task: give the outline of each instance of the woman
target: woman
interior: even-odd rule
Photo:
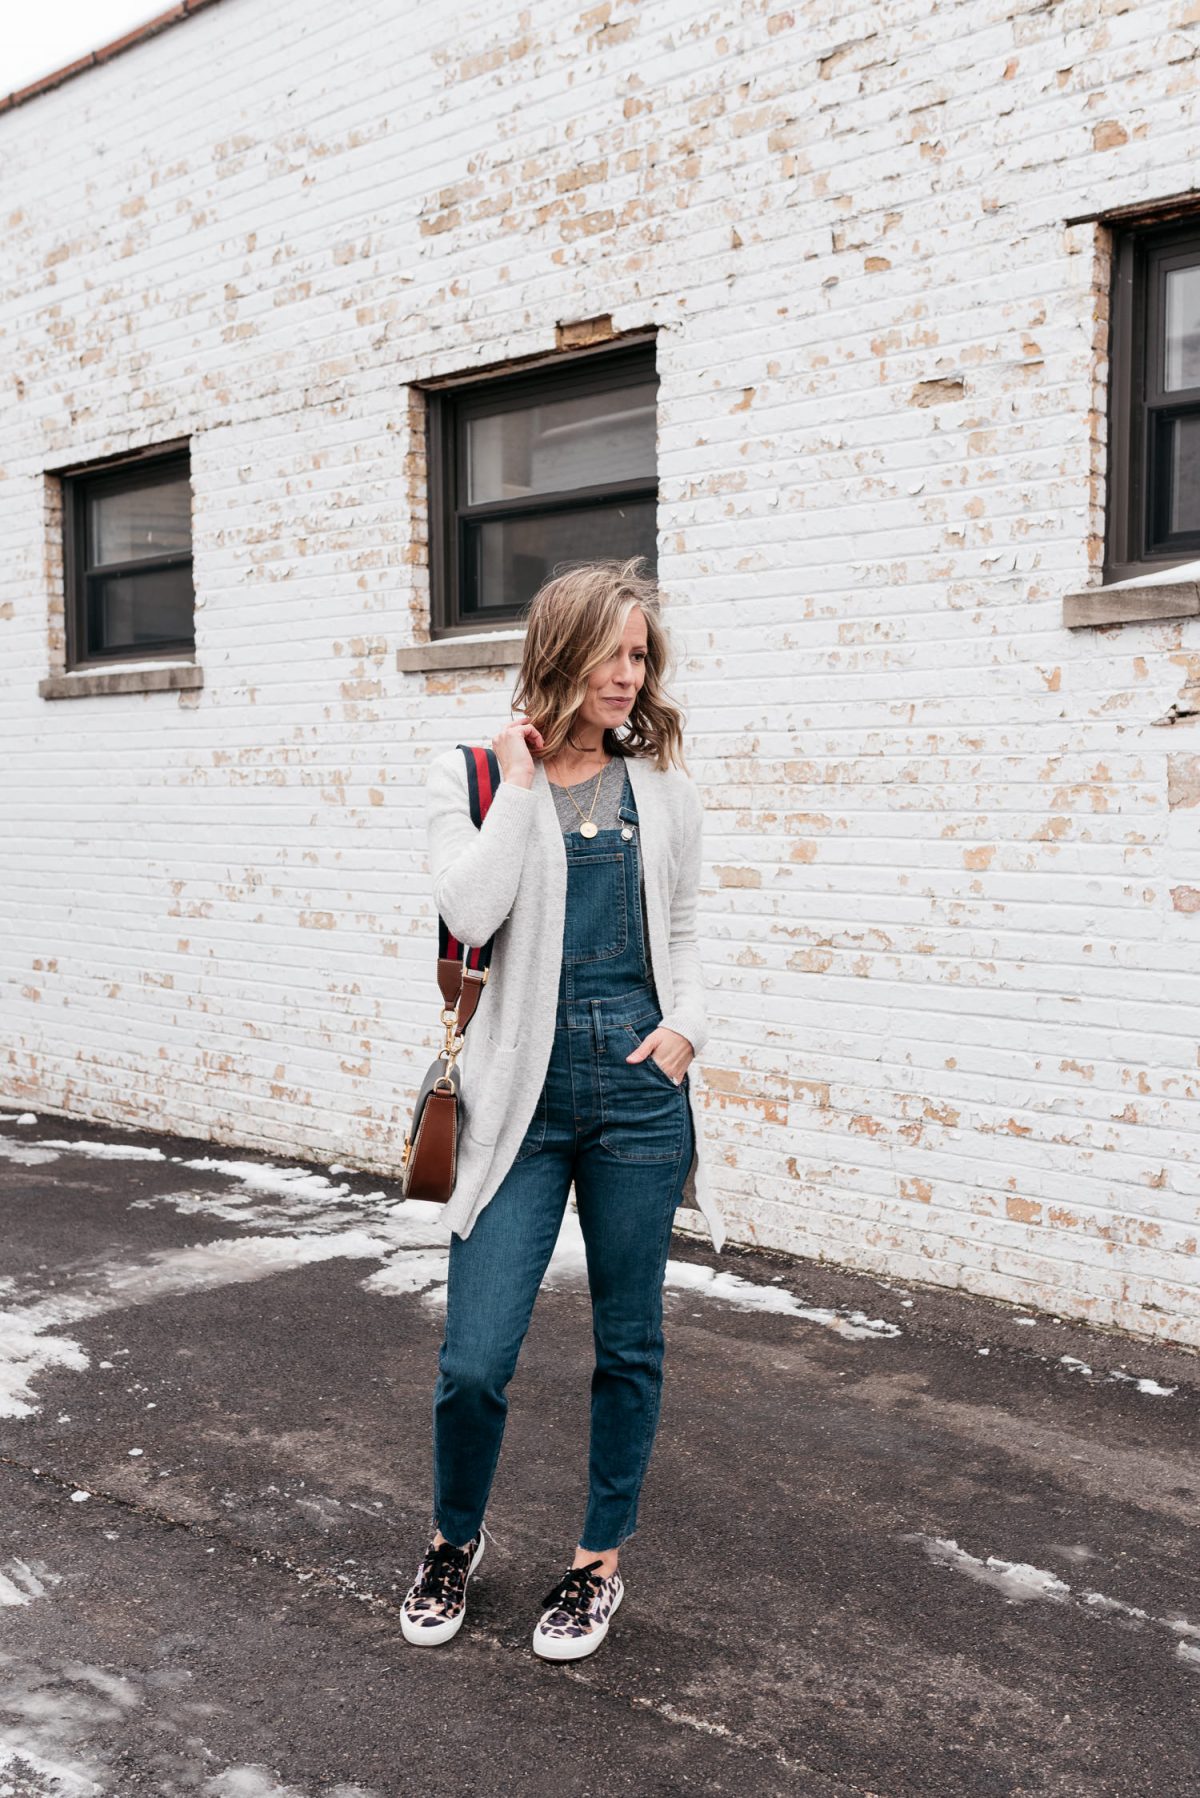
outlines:
[[[689,1066],[707,1035],[695,922],[701,855],[701,806],[683,766],[681,715],[663,692],[668,650],[654,583],[636,561],[587,565],[547,582],[531,603],[514,707],[522,712],[492,739],[502,778],[481,830],[471,822],[464,757],[455,749],[432,762],[428,782],[429,851],[437,909],[458,941],[477,946],[496,934],[489,976],[467,1037],[463,1060],[464,1124],[454,1191],[445,1213],[451,1236],[446,1324],[434,1401],[434,1534],[401,1610],[405,1639],[422,1645],[448,1641],[463,1623],[467,1583],[483,1552],[483,1518],[506,1422],[506,1393],[573,1183],[586,1250],[595,1339],[587,1510],[572,1565],[544,1601],[532,1645],[546,1659],[571,1660],[596,1650],[623,1595],[618,1550],[632,1533],[658,1418],[662,1376],[661,1292],[673,1218],[690,1172],[717,1249],[724,1229],[707,1187]]]

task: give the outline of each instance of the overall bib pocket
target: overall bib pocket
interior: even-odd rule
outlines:
[[[620,853],[572,853],[568,857],[568,910],[570,929],[564,942],[564,961],[574,968],[623,956],[629,940],[624,861]]]

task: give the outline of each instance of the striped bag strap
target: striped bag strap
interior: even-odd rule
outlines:
[[[462,1033],[474,1012],[486,980],[494,942],[494,935],[485,944],[472,946],[461,943],[451,932],[444,919],[439,916],[438,983],[447,1013],[453,1012],[458,1034]],[[497,758],[490,748],[458,744],[465,758],[471,818],[477,828],[481,827],[502,779]]]

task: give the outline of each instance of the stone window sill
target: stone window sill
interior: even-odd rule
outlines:
[[[114,693],[132,693],[197,689],[203,688],[203,669],[194,662],[88,669],[49,675],[38,682],[39,696],[45,699],[72,699]]]
[[[1063,624],[1073,629],[1155,621],[1200,615],[1200,579],[1173,579],[1165,576],[1150,580],[1140,577],[1135,580],[1069,594],[1063,600]]]
[[[396,657],[397,670],[404,672],[412,672],[514,666],[519,665],[524,651],[525,635],[521,632],[513,634],[490,633],[486,635],[454,637],[398,649]]]

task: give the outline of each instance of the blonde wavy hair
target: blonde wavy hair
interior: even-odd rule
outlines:
[[[671,666],[670,644],[662,621],[658,585],[641,557],[624,560],[594,561],[574,567],[546,581],[527,607],[524,650],[513,701],[513,711],[526,713],[544,739],[543,759],[552,758],[567,740],[587,693],[589,677],[595,668],[617,652],[631,609],[640,607],[646,619],[647,647],[645,680],[620,731],[605,727],[604,746],[609,754],[647,757],[662,771],[674,764],[687,771],[682,748],[683,713],[665,694],[664,684]]]

